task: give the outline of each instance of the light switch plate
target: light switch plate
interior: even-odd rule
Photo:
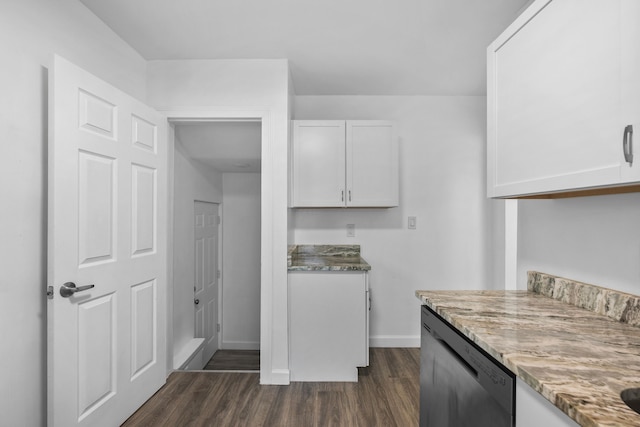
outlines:
[[[347,224],[347,237],[355,237],[355,224]]]
[[[416,229],[417,227],[417,217],[415,216],[409,216],[408,219],[408,229]]]

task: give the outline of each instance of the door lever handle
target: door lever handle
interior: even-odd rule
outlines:
[[[75,283],[71,282],[65,282],[60,288],[60,295],[65,298],[67,298],[73,295],[77,292],[81,292],[90,289],[94,288],[95,286],[94,284],[76,287]]]

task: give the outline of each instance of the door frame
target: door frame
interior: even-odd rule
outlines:
[[[275,378],[272,361],[273,333],[274,249],[278,250],[273,234],[274,226],[274,203],[272,177],[272,172],[275,166],[273,157],[269,155],[272,151],[275,144],[273,132],[274,123],[268,108],[202,108],[168,109],[157,109],[167,117],[169,124],[192,121],[196,122],[219,121],[227,122],[236,121],[261,121],[261,222],[260,327],[260,384],[289,384],[289,372],[278,372],[282,377]],[[168,194],[169,216],[168,246],[167,333],[167,373],[173,371],[173,292],[174,286],[173,273],[174,217],[173,213],[174,201],[174,169],[175,135],[174,128],[170,125],[168,140],[168,178],[169,188]]]

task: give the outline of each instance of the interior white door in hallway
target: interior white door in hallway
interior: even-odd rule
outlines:
[[[194,302],[195,306],[195,338],[204,338],[203,363],[206,364],[218,349],[218,283],[219,273],[218,260],[219,226],[218,204],[196,201],[194,206],[195,216],[194,220],[195,266]]]
[[[154,110],[56,55],[49,70],[49,83],[48,298],[48,426],[54,427],[119,425],[165,383],[167,370],[166,356],[167,162],[166,119]]]

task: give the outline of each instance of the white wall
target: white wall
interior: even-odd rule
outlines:
[[[493,280],[494,259],[492,255],[493,245],[494,207],[500,207],[503,202],[486,200],[485,193],[486,98],[482,97],[413,97],[296,96],[294,114],[296,119],[390,119],[397,123],[400,151],[400,207],[388,209],[294,209],[295,242],[299,244],[310,243],[331,243],[360,244],[363,256],[372,266],[370,281],[373,302],[371,316],[371,344],[380,346],[419,345],[419,302],[413,294],[417,289],[472,289],[499,288],[503,285]],[[346,223],[356,224],[356,238],[346,238]],[[409,215],[417,217],[417,230],[407,230],[407,219]]]
[[[0,211],[0,269],[2,276],[0,291],[1,354],[0,359],[0,425],[40,426],[46,423],[46,250],[47,198],[47,68],[51,55],[55,52],[123,90],[141,99],[145,97],[145,61],[77,0],[11,0],[0,2],[0,50],[3,56],[0,72],[0,134],[4,140],[0,144],[0,186],[3,199]]]
[[[294,232],[293,217],[294,215],[292,210],[288,208],[287,221],[287,244],[290,245],[294,244]],[[288,116],[290,119],[293,118],[293,112],[295,97],[295,90],[293,85],[293,81],[290,71],[289,74],[288,84],[289,96],[289,103]],[[291,166],[292,153],[291,148],[291,141],[292,137],[290,132],[288,140],[288,147],[287,170],[290,170]],[[289,200],[291,196],[289,191],[288,198],[288,205],[290,205]],[[290,175],[288,183],[291,187],[291,177]]]
[[[223,247],[222,282],[223,286],[222,309],[222,349],[259,349],[260,331],[260,240],[261,233],[260,220],[260,198],[261,178],[259,173],[224,173],[223,178]]]
[[[176,141],[174,164],[174,242],[173,254],[174,258],[173,271],[173,349],[175,355],[194,337],[194,298],[193,289],[195,281],[194,272],[194,201],[221,203],[223,190],[222,175],[214,169],[188,157],[179,141]]]
[[[149,103],[159,109],[188,112],[212,111],[219,117],[237,117],[247,111],[259,111],[262,119],[261,248],[261,351],[261,369],[260,382],[266,384],[287,384],[289,380],[288,359],[287,282],[287,204],[288,182],[287,170],[289,126],[289,72],[287,60],[182,60],[178,61],[149,61],[148,66],[147,90]]]
[[[639,295],[640,291],[640,193],[551,200],[518,200],[519,207],[518,242],[518,288],[526,290],[526,271],[534,270],[543,272]]]

